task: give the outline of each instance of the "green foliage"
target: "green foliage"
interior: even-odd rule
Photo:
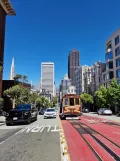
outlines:
[[[11,101],[14,102],[15,100],[15,105],[23,104],[27,104],[29,101],[29,97],[30,93],[29,89],[25,88],[20,85],[16,85],[12,87],[11,87],[8,89],[4,91],[4,95],[10,97]]]
[[[95,92],[95,96],[96,104],[97,104],[99,108],[106,107],[110,107],[108,108],[116,106],[120,106],[120,86],[118,84],[116,79],[112,79],[112,80],[109,87],[107,88],[106,88],[103,86],[101,86],[99,90]]]
[[[0,72],[2,72],[3,68],[3,66],[0,66]]]
[[[41,107],[44,108],[53,107],[55,106],[57,102],[57,98],[56,97],[52,97],[54,98],[49,102],[49,100],[48,99],[44,97],[40,97],[38,93],[39,92],[34,93],[30,93],[30,90],[29,89],[24,87],[20,85],[16,85],[4,91],[4,95],[10,97],[11,100],[13,104],[13,108],[18,105],[21,104],[36,104],[36,107],[41,108]]]
[[[22,82],[22,84],[23,86],[23,83],[27,83],[28,81],[28,77],[24,75],[19,74],[15,74],[17,75],[14,77],[15,82],[16,81]]]
[[[0,98],[0,103],[3,103],[4,102],[3,98]]]
[[[94,97],[95,95],[95,99],[96,103],[98,106],[99,107],[103,108],[108,106],[107,93],[107,89],[103,86],[101,86],[97,92],[96,90]]]
[[[50,107],[55,107],[58,101],[58,98],[57,97],[53,97],[51,101],[51,105],[53,106]]]
[[[33,104],[35,104],[36,99],[39,97],[38,93],[31,93],[29,96],[29,102]]]
[[[81,94],[80,97],[83,103],[86,104],[93,104],[94,103],[93,98],[90,94],[84,93],[85,94]]]

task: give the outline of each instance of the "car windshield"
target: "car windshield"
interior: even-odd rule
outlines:
[[[48,109],[45,111],[50,112],[55,112],[55,110],[53,109]]]
[[[15,108],[15,109],[24,110],[30,110],[31,109],[31,105],[20,105]]]

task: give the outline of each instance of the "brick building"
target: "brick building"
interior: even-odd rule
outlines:
[[[9,0],[0,0],[0,98],[2,94],[2,81],[3,69],[2,71],[4,64],[4,48],[5,32],[6,16],[7,15],[15,15],[15,12],[12,7]]]

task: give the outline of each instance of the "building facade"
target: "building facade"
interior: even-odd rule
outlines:
[[[103,63],[99,61],[97,61],[97,62],[92,65],[94,66],[88,67],[87,67],[83,75],[84,77],[84,92],[88,93],[92,95],[94,95],[95,91],[97,91],[101,85],[103,85],[102,73],[104,73],[106,67],[105,63]]]
[[[61,100],[62,97],[66,94],[67,94],[68,90],[71,85],[71,81],[68,77],[68,74],[65,74],[64,78],[61,80],[61,83],[59,87],[59,98],[60,96],[59,100]]]
[[[54,96],[54,63],[50,62],[44,62],[42,63],[41,64],[41,87],[42,89],[46,89],[47,90],[51,93],[52,97]]]
[[[56,96],[56,85],[54,81],[54,96]]]
[[[76,87],[74,86],[70,86],[67,91],[67,94],[76,94]]]
[[[84,80],[84,73],[86,72],[89,67],[90,66],[85,65],[84,66],[80,66],[78,70],[75,71],[75,82],[76,90],[76,94],[81,94],[85,91]]]
[[[68,58],[68,75],[69,79],[71,79],[72,86],[75,86],[75,72],[78,68],[79,70],[80,61],[79,63],[80,59],[79,61],[80,57],[79,54],[80,56],[80,54],[78,50],[74,50],[70,51]]]
[[[12,7],[9,1],[10,0],[1,0],[0,3],[0,98],[2,94],[2,79],[3,71],[4,61],[3,63],[4,59],[4,47],[5,31],[6,15],[15,15],[15,12]]]
[[[120,29],[119,29],[111,35],[106,42],[105,58],[106,70],[102,75],[103,82],[104,86],[108,87],[110,83],[110,81],[112,78],[116,78],[118,82],[119,85],[120,83]]]

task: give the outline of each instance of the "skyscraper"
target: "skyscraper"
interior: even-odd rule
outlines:
[[[14,80],[15,74],[15,69],[14,62],[14,58],[12,58],[12,61],[10,73],[10,80]]]
[[[2,93],[2,76],[3,70],[2,70],[4,62],[3,63],[4,59],[4,45],[5,33],[5,29],[6,15],[15,15],[15,12],[12,7],[9,1],[10,0],[0,0],[0,65],[1,69],[0,74],[0,97]]]
[[[44,89],[48,90],[51,94],[53,97],[54,95],[54,63],[50,62],[45,62],[41,63],[41,88]]]
[[[79,70],[79,64],[80,66],[79,59],[79,51],[77,50],[71,50],[68,57],[68,74],[69,80],[70,78],[72,82],[72,86],[75,86],[75,72],[78,68]]]

